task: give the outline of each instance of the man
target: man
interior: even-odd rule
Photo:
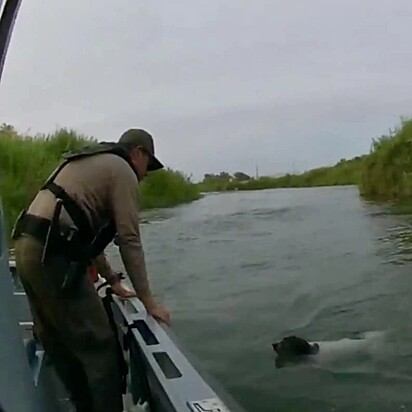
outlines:
[[[123,410],[118,359],[116,351],[116,341],[103,306],[87,273],[90,264],[94,264],[101,275],[107,279],[116,294],[125,298],[137,295],[151,315],[163,323],[170,324],[170,316],[167,310],[155,301],[149,286],[139,228],[139,211],[137,185],[146,176],[147,172],[162,169],[163,165],[155,156],[153,139],[149,133],[140,129],[130,129],[123,134],[117,143],[101,143],[70,154],[66,159],[52,174],[32,202],[28,210],[23,212],[15,224],[13,237],[15,241],[16,267],[27,295],[36,325],[36,334],[50,357],[69,392],[78,412],[119,412]],[[111,268],[102,251],[116,236],[122,260],[135,292],[131,292],[123,287]]]

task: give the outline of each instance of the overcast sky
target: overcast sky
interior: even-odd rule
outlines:
[[[62,125],[103,140],[115,140],[128,127],[143,127],[153,134],[158,155],[166,165],[200,177],[206,172],[235,171],[255,172],[256,163],[261,174],[273,174],[334,163],[343,157],[351,157],[369,151],[371,139],[384,133],[412,112],[412,2],[407,0],[187,0],[23,0],[9,49],[0,90],[0,122],[12,123],[19,131],[48,132]]]

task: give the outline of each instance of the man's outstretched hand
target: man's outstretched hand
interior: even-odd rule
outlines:
[[[121,298],[125,299],[135,297],[137,296],[136,293],[125,288],[123,286],[120,281],[117,282],[111,285],[111,288],[115,294]]]
[[[164,307],[160,304],[156,303],[152,297],[146,299],[142,299],[142,301],[146,309],[148,314],[149,314],[158,321],[164,323],[168,326],[172,325],[171,324],[171,320],[169,311]]]
[[[160,304],[155,302],[153,298],[149,297],[150,298],[143,298],[142,301],[145,307],[148,314],[149,314],[158,321],[164,323],[168,326],[170,326],[171,322],[170,314],[168,310]],[[135,297],[138,295],[134,292],[124,288],[119,279],[119,281],[111,285],[111,287],[114,293],[121,298],[125,299]]]
[[[147,312],[157,320],[164,323],[168,326],[170,327],[171,323],[170,314],[168,310],[161,305],[157,304],[149,310]]]

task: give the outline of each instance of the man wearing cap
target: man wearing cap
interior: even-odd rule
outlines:
[[[124,298],[138,296],[150,314],[163,323],[170,324],[170,313],[154,299],[149,285],[139,227],[138,183],[151,171],[163,169],[162,163],[156,158],[152,136],[142,129],[128,129],[116,143],[101,143],[68,154],[62,164],[55,170],[35,197],[27,210],[22,212],[15,225],[13,236],[15,241],[16,267],[29,301],[35,324],[35,332],[69,392],[78,412],[122,412],[120,367],[116,351],[116,339],[111,328],[104,308],[87,273],[87,267],[93,262],[101,275],[106,278],[115,293]],[[115,238],[127,273],[135,292],[125,289],[111,268],[102,251]]]

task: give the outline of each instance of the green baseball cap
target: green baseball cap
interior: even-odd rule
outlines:
[[[146,130],[133,128],[124,132],[121,136],[119,140],[119,144],[125,144],[129,146],[140,146],[149,154],[150,158],[147,170],[152,171],[158,170],[163,168],[164,166],[155,156],[154,144],[152,136],[148,132],[144,131]]]

